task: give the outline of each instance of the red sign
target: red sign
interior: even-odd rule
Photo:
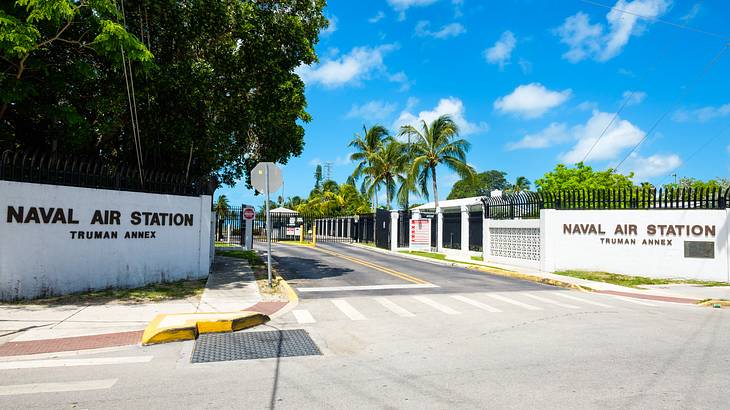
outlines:
[[[410,250],[415,250],[430,251],[431,247],[431,219],[410,219],[410,241],[409,246]]]
[[[253,208],[245,208],[243,212],[243,218],[246,220],[253,220],[255,216],[255,213]]]

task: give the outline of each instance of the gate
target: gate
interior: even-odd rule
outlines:
[[[408,248],[410,243],[410,227],[411,211],[405,211],[401,210],[403,211],[399,211],[398,227],[398,231],[397,235],[398,239],[398,248]]]
[[[375,214],[369,213],[371,214],[361,214],[354,217],[354,232],[353,241],[361,243],[374,243]]]
[[[341,243],[360,242],[374,242],[375,218],[373,214],[367,214],[343,216],[317,216],[295,213],[271,213],[271,236],[272,242],[291,241],[299,241],[303,238],[305,242],[312,242],[316,234],[316,242],[337,242]],[[264,212],[256,214],[253,225],[253,237],[255,241],[266,242],[267,238],[266,231],[266,220]]]
[[[246,228],[243,219],[243,212],[244,206],[238,207],[230,207],[227,209],[223,209],[216,211],[216,221],[217,219],[215,235],[216,246],[244,246],[242,242],[244,237],[242,230]]]
[[[390,249],[390,232],[391,218],[389,210],[381,209],[377,209],[375,215],[375,220],[376,224],[375,229],[375,245],[380,248],[386,249]]]

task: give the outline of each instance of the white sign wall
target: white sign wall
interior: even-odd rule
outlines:
[[[567,270],[571,269],[600,271],[661,278],[681,278],[714,281],[730,281],[729,226],[730,210],[543,210],[541,214],[541,225],[542,271]]]
[[[64,294],[87,290],[114,287],[134,287],[156,282],[206,277],[210,268],[211,196],[190,197],[0,181],[0,300],[12,300]]]

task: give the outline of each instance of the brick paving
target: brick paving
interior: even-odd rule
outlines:
[[[93,349],[108,347],[132,345],[140,343],[141,338],[143,331],[132,331],[128,332],[123,332],[94,335],[30,341],[10,342],[4,344],[0,346],[0,356],[10,356],[27,355]]]
[[[642,294],[630,292],[626,292],[606,290],[597,290],[594,292],[598,293],[615,295],[629,297],[633,298],[668,302],[690,304],[696,304],[700,300],[687,298],[666,296],[655,295],[647,294]]]

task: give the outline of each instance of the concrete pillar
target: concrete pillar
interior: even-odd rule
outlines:
[[[483,245],[482,244],[483,249],[482,253],[483,261],[486,262],[490,259],[491,255],[491,247],[490,234],[489,230],[491,219],[483,219],[482,227],[483,229],[482,233]]]
[[[421,217],[421,215],[420,210],[413,210],[411,214],[411,219],[420,219]]]
[[[469,206],[461,206],[460,210],[461,212],[461,251],[468,254],[469,248]]]
[[[436,243],[437,252],[443,252],[443,213],[440,207],[436,209],[437,233],[437,245]]]
[[[390,247],[391,251],[397,251],[398,247],[398,227],[399,213],[396,209],[396,211],[390,211],[391,215],[390,240],[391,239],[390,243]]]
[[[351,238],[352,236],[351,231],[351,227],[352,219],[348,217],[346,220],[346,232],[347,238]]]

